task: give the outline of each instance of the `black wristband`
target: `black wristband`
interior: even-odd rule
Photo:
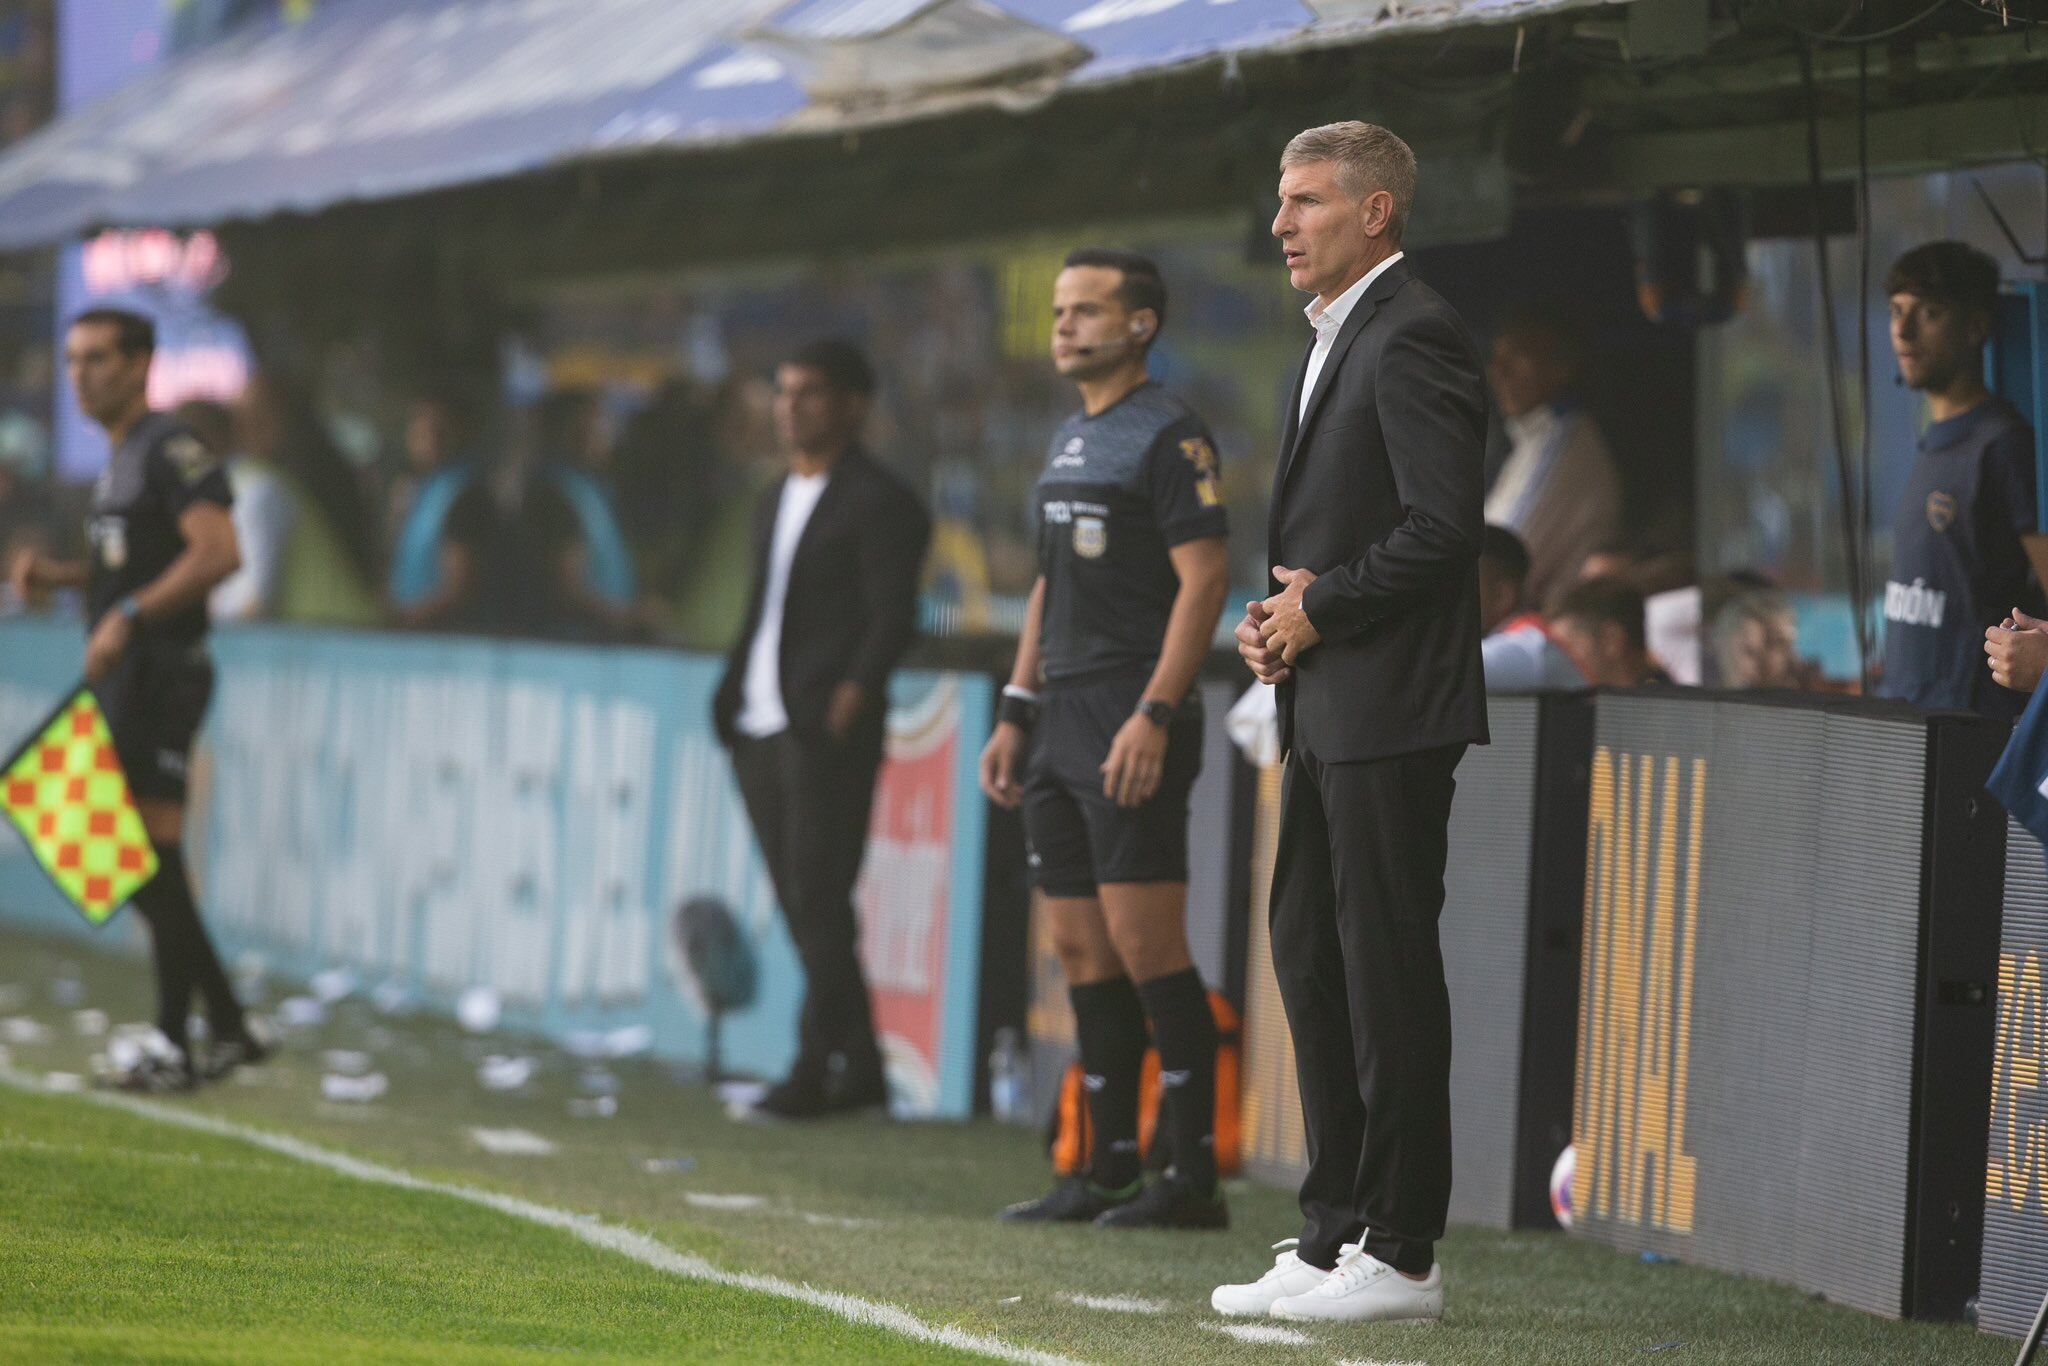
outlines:
[[[1006,693],[998,697],[997,722],[1014,724],[1027,731],[1034,727],[1038,716],[1038,704],[1014,695]]]

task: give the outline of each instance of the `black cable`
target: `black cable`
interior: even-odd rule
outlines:
[[[1863,576],[1857,526],[1855,481],[1851,472],[1840,387],[1839,333],[1835,321],[1831,271],[1828,259],[1824,198],[1825,187],[1820,147],[1819,92],[1814,72],[1812,47],[1802,46],[1799,55],[1807,106],[1807,145],[1812,201],[1813,239],[1815,249],[1825,358],[1826,385],[1841,502],[1840,509],[1851,596],[1860,603]],[[1861,673],[1867,674],[1871,657],[1868,625],[1859,607],[1852,615]]]

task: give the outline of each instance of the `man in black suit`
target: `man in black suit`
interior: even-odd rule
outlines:
[[[1444,1288],[1432,1247],[1444,1230],[1450,1183],[1450,1010],[1438,940],[1454,770],[1468,745],[1487,741],[1476,566],[1482,531],[1485,405],[1478,355],[1455,311],[1408,269],[1399,246],[1417,180],[1413,152],[1387,129],[1351,121],[1306,131],[1285,149],[1276,222],[1293,286],[1315,296],[1306,310],[1317,335],[1294,382],[1272,497],[1268,538],[1277,592],[1249,608],[1237,632],[1241,652],[1259,680],[1275,686],[1286,766],[1270,913],[1272,955],[1296,1050],[1310,1167],[1299,1196],[1305,1222],[1299,1242],[1257,1283],[1219,1287],[1211,1301],[1220,1312],[1318,1320],[1440,1319]]]
[[[755,518],[755,575],[744,627],[731,650],[713,711],[807,979],[796,1061],[787,1077],[736,1118],[801,1119],[886,1105],[888,1091],[857,948],[858,926],[852,896],[863,857],[876,776],[884,746],[888,678],[915,636],[918,586],[931,523],[915,494],[862,450],[858,438],[875,389],[874,373],[857,347],[830,339],[802,348],[778,368],[775,412],[779,437],[789,453],[789,472],[764,494]]]

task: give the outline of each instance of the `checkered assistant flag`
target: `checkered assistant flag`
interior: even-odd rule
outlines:
[[[90,923],[103,924],[157,873],[158,861],[132,797],[107,724],[95,695],[81,684],[0,769],[0,808],[21,832],[36,859],[62,893]]]

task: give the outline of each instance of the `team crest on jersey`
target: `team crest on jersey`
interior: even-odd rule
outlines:
[[[216,468],[218,461],[197,438],[185,433],[176,433],[165,439],[162,447],[163,453],[187,484],[196,484]]]
[[[1083,454],[1084,438],[1077,436],[1066,442],[1060,454],[1056,455],[1051,463],[1054,469],[1080,467],[1086,464]]]
[[[1088,516],[1074,518],[1073,543],[1075,553],[1084,558],[1099,558],[1106,553],[1108,542],[1107,523],[1103,518]]]
[[[1953,495],[1944,492],[1936,491],[1929,494],[1926,504],[1926,514],[1929,525],[1937,533],[1945,532],[1954,522],[1958,511],[1957,501]]]
[[[1198,437],[1180,441],[1181,454],[1194,466],[1196,474],[1196,489],[1199,500],[1204,507],[1218,507],[1222,502],[1218,478],[1219,464],[1217,454],[1206,438]]]

